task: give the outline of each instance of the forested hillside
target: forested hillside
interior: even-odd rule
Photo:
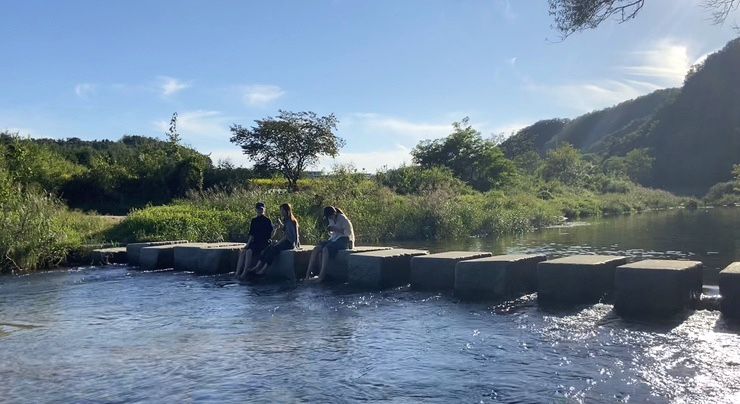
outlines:
[[[586,153],[595,153],[603,159],[615,156],[623,156],[633,150],[645,149],[654,160],[652,170],[640,180],[643,184],[683,194],[703,195],[713,184],[730,180],[733,164],[740,163],[740,86],[736,83],[740,72],[740,38],[730,42],[720,51],[709,56],[702,65],[694,67],[688,75],[682,88],[661,90],[609,108],[587,114],[572,120],[544,120],[523,129],[500,145],[509,158],[513,158],[534,151],[541,155],[567,142]]]

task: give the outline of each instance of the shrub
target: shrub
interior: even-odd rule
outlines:
[[[381,172],[376,175],[376,180],[381,184],[388,187],[397,193],[404,195],[413,194],[418,194],[439,189],[445,189],[457,192],[469,193],[471,189],[461,180],[455,177],[453,173],[450,169],[443,167],[424,168],[417,166],[405,166],[398,168]]]
[[[735,181],[729,181],[716,184],[711,187],[703,199],[706,203],[714,205],[730,205],[736,203],[740,203],[740,190],[737,189]]]

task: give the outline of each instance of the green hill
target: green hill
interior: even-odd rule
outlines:
[[[660,90],[613,107],[589,113],[572,120],[544,120],[523,129],[503,143],[501,147],[510,158],[535,150],[541,155],[563,143],[568,143],[587,153],[594,153],[603,157],[622,156],[632,150],[646,148],[655,159],[653,168],[642,182],[647,185],[683,194],[703,195],[712,185],[731,179],[732,164],[740,162],[740,86],[735,82],[740,73],[740,38],[730,42],[720,51],[709,56],[703,64],[694,68],[687,76],[683,88]]]

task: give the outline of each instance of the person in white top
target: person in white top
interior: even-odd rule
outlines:
[[[340,209],[332,206],[328,206],[324,208],[323,216],[328,222],[327,228],[330,238],[320,243],[313,249],[306,275],[306,281],[312,281],[319,282],[323,281],[326,274],[326,270],[329,260],[335,258],[338,251],[348,249],[354,248],[355,235],[352,223]],[[313,273],[318,265],[318,276],[312,278]]]

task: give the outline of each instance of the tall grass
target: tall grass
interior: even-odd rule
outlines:
[[[80,248],[83,244],[101,241],[104,234],[112,226],[109,222],[100,218],[70,211],[56,198],[38,190],[19,187],[5,188],[0,198],[0,272],[23,271],[51,267],[64,263],[69,253]]]
[[[300,223],[301,238],[303,243],[314,243],[327,236],[320,216],[324,205],[339,206],[352,220],[359,241],[368,243],[397,240],[461,238],[520,233],[562,222],[565,217],[574,218],[628,213],[680,205],[686,201],[666,192],[647,189],[631,184],[618,188],[619,192],[601,192],[523,177],[505,189],[483,193],[474,191],[462,192],[457,188],[439,187],[422,191],[418,194],[400,195],[377,182],[359,175],[341,173],[333,177],[311,180],[303,191],[292,193],[279,189],[260,187],[232,190],[214,190],[191,194],[169,206],[151,207],[134,211],[111,234],[113,238],[129,241],[180,239],[199,241],[245,240],[256,201],[266,202],[268,216],[278,218],[278,205],[291,202]]]

